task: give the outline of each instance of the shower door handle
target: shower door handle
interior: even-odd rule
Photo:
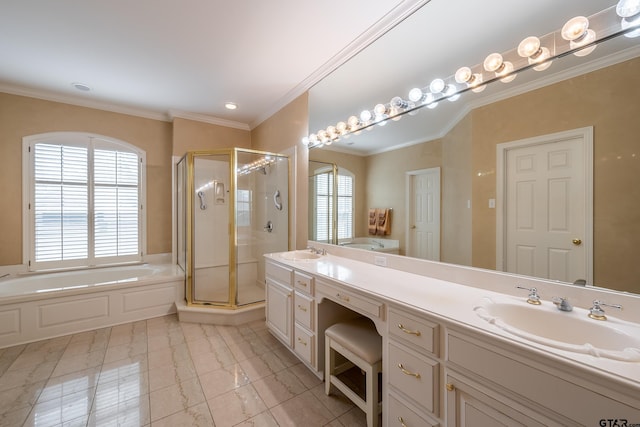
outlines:
[[[271,233],[273,231],[274,227],[272,221],[268,221],[263,229],[269,233]]]
[[[274,203],[277,210],[282,210],[282,204],[280,198],[280,191],[278,190],[277,189],[273,196]]]

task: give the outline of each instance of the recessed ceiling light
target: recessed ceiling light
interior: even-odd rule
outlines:
[[[233,110],[237,109],[237,104],[236,104],[232,102],[226,102],[225,104],[225,108],[230,109],[228,110]]]
[[[90,91],[91,89],[88,85],[81,83],[77,82],[73,82],[75,83],[72,83],[72,86],[81,91]]]

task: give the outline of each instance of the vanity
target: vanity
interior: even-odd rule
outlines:
[[[640,300],[637,296],[559,284],[548,281],[391,255],[372,254],[368,251],[327,246],[329,254],[321,255],[306,251],[266,254],[267,326],[313,373],[323,379],[324,357],[324,330],[336,322],[363,315],[372,320],[383,339],[383,425],[391,427],[484,425],[619,426],[640,424],[640,343]],[[605,307],[609,320],[601,321],[587,317],[593,299],[622,304],[624,312]],[[564,297],[576,307],[570,312],[559,311],[551,301],[555,296]],[[515,287],[536,288],[541,300],[540,306],[527,303],[529,291]]]

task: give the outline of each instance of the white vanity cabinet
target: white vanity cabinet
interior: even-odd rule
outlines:
[[[390,306],[387,315],[387,336],[384,342],[386,355],[383,365],[387,380],[386,392],[383,398],[386,402],[387,411],[382,414],[387,426],[437,426],[440,413],[440,381],[441,361],[439,357],[439,343],[440,329],[439,325],[425,317],[396,306]]]
[[[550,364],[548,359],[511,349],[507,346],[461,332],[449,330],[446,337],[447,355],[445,381],[447,412],[446,417],[448,426],[481,425],[508,425],[595,426],[607,424],[609,419],[624,420],[629,424],[640,422],[640,410],[638,397],[633,390],[629,390],[593,375],[589,375],[571,368]],[[620,420],[617,425],[625,424]]]
[[[294,271],[294,298],[293,302],[294,322],[294,327],[293,348],[296,354],[308,365],[317,370],[316,343],[315,313],[314,286],[314,278],[298,271]]]
[[[293,314],[292,310],[293,290],[293,269],[271,262],[266,262],[265,268],[266,282],[266,323],[272,333],[286,345],[291,348],[293,341]]]

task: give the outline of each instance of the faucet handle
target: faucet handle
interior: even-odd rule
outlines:
[[[520,286],[516,286],[516,288],[521,289],[528,290],[529,292],[527,303],[534,305],[540,305],[541,303],[539,293],[538,295],[536,287],[530,288]]]
[[[602,306],[611,307],[621,310],[624,308],[618,304],[609,304],[599,300],[594,300],[593,305],[588,315],[591,318],[597,320],[606,320],[607,318],[605,312],[602,308]]]
[[[569,302],[567,297],[552,297],[552,302],[557,306],[559,310],[569,312],[573,310],[573,306]]]

